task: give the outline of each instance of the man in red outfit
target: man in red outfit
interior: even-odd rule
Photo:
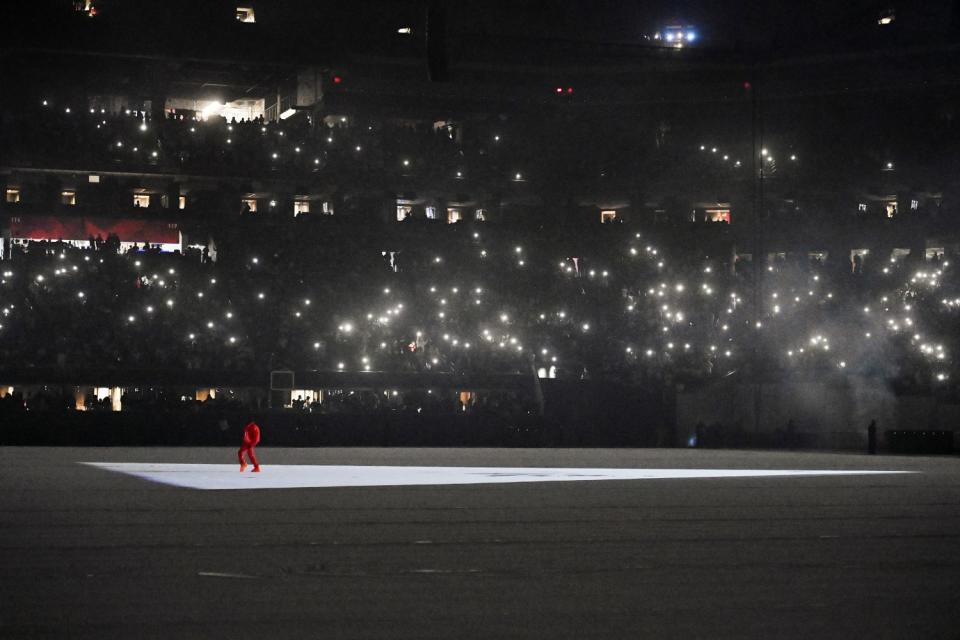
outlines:
[[[254,467],[251,472],[260,472],[260,468],[254,450],[255,446],[260,442],[260,427],[252,421],[244,428],[242,445],[238,452],[241,472],[245,471],[247,465],[244,459],[245,451]]]

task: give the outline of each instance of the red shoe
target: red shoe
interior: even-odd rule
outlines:
[[[245,471],[248,465],[245,463],[241,463],[240,467],[240,471],[241,473]]]
[[[257,465],[258,466],[254,466],[254,467],[252,470],[252,472],[260,472],[261,468]]]

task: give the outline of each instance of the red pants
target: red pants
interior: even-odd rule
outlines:
[[[255,453],[254,449],[255,445],[243,445],[238,452],[238,456],[241,466],[245,465],[244,458],[245,451],[251,462],[256,469],[259,465]]]

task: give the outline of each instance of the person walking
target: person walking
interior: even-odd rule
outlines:
[[[240,464],[240,471],[244,472],[248,466],[243,458],[245,452],[253,465],[252,472],[260,472],[260,467],[254,449],[260,440],[260,428],[255,422],[251,421],[244,428],[242,445],[238,452],[238,456]]]

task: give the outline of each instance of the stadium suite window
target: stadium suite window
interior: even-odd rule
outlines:
[[[133,203],[134,207],[145,208],[150,207],[151,196],[148,194],[134,194],[133,199]]]
[[[396,210],[397,221],[402,221],[412,214],[412,207],[408,205],[397,205]]]
[[[239,22],[251,24],[256,22],[254,9],[250,6],[242,6],[236,8],[236,20]]]
[[[69,190],[65,190],[61,192],[61,204],[69,206],[76,206],[76,195],[75,191]]]
[[[178,198],[178,208],[183,211],[186,207],[186,196],[184,195],[179,195]]]
[[[73,4],[75,11],[86,14],[89,17],[95,17],[97,14],[97,9],[94,0],[74,0]]]
[[[294,203],[294,217],[302,214],[306,214],[310,212],[310,202],[306,200],[296,200]]]
[[[730,223],[731,217],[730,210],[726,209],[708,209],[706,212],[706,219],[710,222],[715,222]]]
[[[257,200],[253,198],[246,198],[241,201],[242,206],[247,208],[251,213],[257,213]]]
[[[447,208],[447,222],[450,224],[456,223],[462,220],[462,211],[458,208]]]
[[[617,217],[617,214],[615,210],[602,210],[601,213],[601,223],[606,223],[615,221]]]
[[[21,194],[19,189],[12,188],[8,188],[6,191],[6,203],[11,204],[16,204],[20,203],[21,199]]]

